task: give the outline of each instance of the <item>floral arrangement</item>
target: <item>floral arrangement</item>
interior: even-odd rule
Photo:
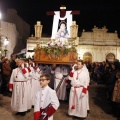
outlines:
[[[49,42],[48,42],[46,46],[42,46],[40,47],[38,43],[36,47],[34,50],[46,51],[45,52],[51,59],[51,57],[54,58],[59,58],[60,56],[67,55],[69,51],[70,52],[71,51],[76,52],[77,51],[75,47],[73,46],[71,46],[67,44],[61,44],[61,42],[59,41],[54,41],[56,42],[51,41]]]
[[[53,46],[49,46],[45,47],[46,46],[42,47],[41,46],[41,50],[45,51],[47,55],[53,54],[51,55],[56,56],[58,57],[62,55],[67,55],[69,51],[73,51],[76,52],[76,48],[72,46],[73,47],[63,46],[64,47],[58,46],[57,44]]]

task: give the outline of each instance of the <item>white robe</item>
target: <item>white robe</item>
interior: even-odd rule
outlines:
[[[40,70],[35,70],[34,81],[34,89],[35,95],[36,93],[40,88],[40,84],[39,80],[41,75],[42,75],[42,71],[38,68]]]
[[[60,104],[59,105],[59,100],[58,99],[55,91],[53,90],[48,86],[44,87],[46,88],[40,88],[40,89],[36,94],[35,101],[34,112],[40,111],[40,107],[42,109],[44,109],[51,103],[54,109],[57,110]],[[53,120],[53,115],[49,117],[48,120]]]
[[[68,71],[66,67],[62,66],[61,68],[59,67],[56,68],[54,72],[55,72],[55,76],[54,85],[54,89],[56,89],[63,77],[63,75],[68,75]],[[67,83],[66,82],[67,78],[65,77],[60,87],[57,92],[57,97],[58,95],[59,100],[66,100],[67,99],[66,92],[66,87]],[[52,72],[53,74],[53,71]]]
[[[71,84],[72,86],[70,92],[69,103],[69,107],[68,114],[73,116],[82,117],[87,117],[88,103],[88,93],[84,94],[83,92],[83,88],[87,89],[88,84],[89,80],[89,74],[87,70],[86,68],[85,70],[84,66],[81,70],[78,70],[74,72],[73,79],[71,80]],[[71,109],[73,105],[75,105],[75,109]],[[78,75],[78,79],[76,79],[77,77]],[[76,89],[76,93],[75,91]]]
[[[34,106],[35,93],[36,92],[35,89],[35,82],[36,84],[34,77],[35,79],[35,71],[33,67],[30,67],[31,71],[31,75],[30,73],[31,79],[31,95],[32,105]]]
[[[32,72],[27,73],[29,74],[29,76],[27,82],[27,92],[28,96],[27,94],[27,101],[28,109],[29,111],[32,107],[32,84],[31,86],[32,82],[32,78],[31,75],[32,77]]]
[[[27,103],[27,83],[28,71],[27,71],[26,67],[25,69],[27,72],[27,73],[24,74],[26,75],[23,74],[21,69],[19,68],[15,68],[17,69],[13,69],[10,80],[9,84],[12,84],[13,86],[12,96],[11,101],[11,106],[14,111],[21,112],[27,111],[27,106],[28,108]]]

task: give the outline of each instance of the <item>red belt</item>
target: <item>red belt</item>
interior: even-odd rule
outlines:
[[[76,92],[76,88],[84,87],[82,86],[73,86],[74,88],[74,94],[73,103],[71,109],[75,109],[75,104]]]

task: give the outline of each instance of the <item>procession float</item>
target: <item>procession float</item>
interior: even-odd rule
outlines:
[[[37,23],[35,26],[35,37],[38,42],[36,42],[36,46],[34,48],[34,62],[37,63],[54,64],[71,64],[76,62],[78,58],[78,52],[77,54],[76,44],[78,44],[78,36],[77,38],[78,30],[78,25],[76,25],[76,21],[72,21],[72,14],[76,14],[74,13],[78,11],[65,11],[66,7],[64,6],[65,7],[60,7],[61,11],[48,12],[47,14],[50,15],[54,15],[53,23],[52,32],[51,38],[50,38],[45,42],[41,36],[42,32],[42,28],[43,28],[40,21],[37,21]],[[44,45],[43,43],[44,41]]]

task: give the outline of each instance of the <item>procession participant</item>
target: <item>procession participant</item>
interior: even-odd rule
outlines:
[[[15,60],[17,58],[16,55],[12,54],[11,57],[10,65],[12,70],[16,68],[17,68],[17,66]]]
[[[56,91],[50,88],[48,85],[50,81],[50,79],[51,79],[49,74],[45,74],[41,75],[39,80],[40,82],[40,86],[41,86],[39,90],[36,94],[35,100],[34,113],[34,120],[40,120],[40,118],[43,114],[44,115],[44,119],[42,120],[53,120],[53,114],[55,113],[59,106],[59,101],[56,94]],[[49,108],[48,106],[49,104]]]
[[[112,111],[113,115],[119,118],[120,118],[120,70],[118,70],[116,74],[117,80],[115,83],[113,94],[112,99]]]
[[[18,112],[14,115],[19,115],[24,116],[26,114],[27,108],[27,86],[28,72],[26,68],[24,68],[24,61],[19,59],[17,59],[16,62],[18,67],[14,69],[13,69],[9,84],[9,90],[12,91],[11,106],[14,112],[15,111]]]
[[[32,94],[29,93],[32,93],[31,83],[31,79],[32,73],[28,63],[27,61],[25,64],[25,66],[28,70],[28,74],[27,87],[27,95],[28,93],[27,100],[27,105],[28,109],[27,112],[31,112],[30,111],[32,107]]]
[[[67,82],[66,82],[68,78],[67,77],[68,73],[68,69],[64,66],[62,65],[58,65],[56,68],[52,69],[51,73],[55,73],[54,84],[54,91],[56,89],[59,84],[61,80],[64,79],[60,87],[57,92],[57,97],[58,95],[59,100],[66,100],[67,98],[66,92],[66,88]],[[63,76],[67,76],[65,77],[63,78]]]
[[[35,87],[34,92],[35,93],[39,90],[40,86],[39,81],[40,76],[43,72],[42,69],[39,68],[38,64],[35,64],[33,61],[33,66],[35,74],[34,77],[34,89]]]
[[[3,71],[2,69],[3,73],[5,86],[6,90],[5,88],[6,92],[5,90],[6,95],[10,96],[11,98],[11,92],[9,90],[9,84],[10,78],[12,71],[11,67],[10,66],[10,62],[7,57],[6,59],[5,57],[4,63],[2,65]]]
[[[89,74],[87,70],[83,67],[84,64],[82,60],[78,60],[77,63],[77,70],[74,71],[73,76],[73,78],[71,75],[71,84],[72,86],[70,91],[69,104],[69,108],[68,113],[69,115],[78,117],[85,118],[87,117],[88,101],[88,97],[86,93],[87,93],[87,89],[89,81]]]
[[[30,77],[31,81],[30,79],[31,85],[31,95],[32,107],[34,107],[34,103],[35,95],[36,90],[35,87],[36,82],[34,78],[35,78],[35,71],[33,67],[33,62],[31,61],[29,61],[29,67],[31,71],[30,73]]]
[[[88,78],[88,79],[87,92],[86,91],[87,101],[87,113],[90,113],[89,100],[89,94],[88,90],[89,92],[90,80],[90,75],[88,70],[85,63],[84,65],[83,65],[83,66],[86,71],[88,74],[86,74]]]

